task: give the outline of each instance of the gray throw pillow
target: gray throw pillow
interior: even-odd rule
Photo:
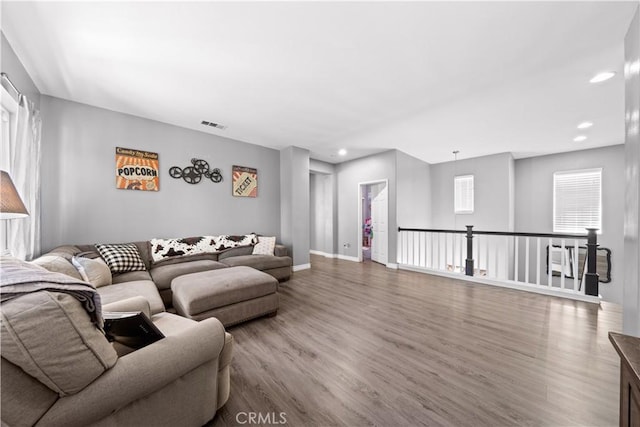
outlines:
[[[100,258],[93,259],[80,257],[73,257],[72,262],[82,277],[85,282],[89,282],[97,288],[104,286],[111,285],[112,283],[112,275],[110,270],[106,263]]]

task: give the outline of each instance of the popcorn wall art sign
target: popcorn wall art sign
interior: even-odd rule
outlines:
[[[257,197],[257,187],[258,183],[257,176],[257,169],[234,165],[232,169],[232,182],[233,196],[240,197]]]
[[[116,188],[121,189],[151,191],[159,191],[159,158],[158,153],[149,152],[141,150],[118,147],[116,147]]]

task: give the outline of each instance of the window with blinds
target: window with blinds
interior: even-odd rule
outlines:
[[[459,214],[470,214],[474,212],[474,175],[465,175],[463,176],[458,176],[454,177],[454,213]]]
[[[590,169],[554,173],[553,231],[559,233],[577,233],[582,234],[586,233],[586,228],[596,228],[601,231],[601,222],[602,212],[601,193],[602,169]]]

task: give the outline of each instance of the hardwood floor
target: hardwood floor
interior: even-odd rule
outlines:
[[[212,426],[245,425],[249,412],[261,413],[276,425],[282,412],[288,425],[369,425],[392,426],[416,425],[493,426],[528,425],[614,425],[618,424],[619,360],[607,337],[608,330],[621,331],[621,312],[619,306],[605,303],[601,306],[387,268],[371,262],[362,264],[312,256],[312,269],[298,272],[280,287],[280,309],[277,317],[260,319],[229,329],[237,341],[231,371],[231,397],[213,421]]]

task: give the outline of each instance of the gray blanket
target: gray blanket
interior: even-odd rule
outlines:
[[[71,295],[80,301],[94,323],[102,329],[103,325],[100,296],[92,285],[61,273],[51,272],[39,266],[11,257],[0,257],[0,304],[25,294],[40,291],[59,292]]]

